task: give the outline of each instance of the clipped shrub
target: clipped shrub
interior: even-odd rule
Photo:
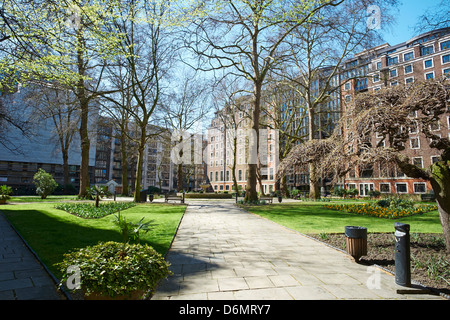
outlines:
[[[149,291],[152,293],[156,287],[159,281],[172,274],[169,268],[169,264],[165,261],[163,256],[157,252],[149,245],[135,244],[112,242],[101,242],[96,245],[87,247],[76,251],[64,254],[64,258],[62,262],[57,265],[60,269],[63,275],[60,285],[65,284],[70,276],[67,271],[69,267],[77,266],[80,271],[80,280],[81,288],[86,296],[95,295],[111,297],[113,298],[119,296],[125,299],[130,298],[135,292],[140,292],[140,298]]]
[[[107,203],[102,203],[97,207],[91,204],[87,203],[60,203],[55,206],[56,209],[63,210],[71,214],[84,218],[101,218],[119,211],[127,209],[135,206],[136,204],[133,202],[109,202]]]
[[[207,199],[230,199],[232,198],[232,194],[228,193],[186,193],[185,196],[185,198],[189,198],[196,199],[194,198],[200,199],[198,198]]]

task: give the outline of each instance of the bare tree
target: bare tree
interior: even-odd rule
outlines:
[[[54,132],[61,151],[63,163],[64,187],[68,186],[70,182],[69,177],[69,154],[73,139],[78,130],[79,120],[79,110],[73,93],[63,86],[59,86],[55,83],[44,85],[36,85],[30,86],[26,93],[25,99],[33,106],[37,114],[36,121],[51,119],[54,126]]]
[[[321,8],[329,5],[336,6],[344,1],[313,0],[309,1],[283,1],[281,6],[278,1],[264,0],[245,1],[241,0],[228,0],[226,1],[211,1],[203,3],[207,14],[204,18],[198,19],[191,24],[185,34],[185,45],[195,53],[199,59],[198,70],[222,70],[226,68],[229,74],[247,79],[253,86],[252,93],[253,102],[252,115],[253,123],[252,128],[256,133],[257,138],[254,148],[259,156],[259,122],[261,111],[261,99],[262,89],[268,72],[286,58],[286,52],[283,47],[286,39],[294,30],[303,24]],[[257,163],[249,163],[246,201],[257,200],[258,196],[256,191],[257,179]]]
[[[181,76],[179,87],[175,87],[162,104],[160,110],[164,116],[161,117],[165,127],[175,135],[176,139],[175,143],[182,146],[184,143],[191,144],[191,134],[186,134],[197,126],[209,111],[209,107],[207,103],[207,93],[209,90],[206,81],[200,80],[198,76],[188,72]],[[177,168],[177,188],[178,192],[183,192],[184,168],[187,175],[191,175],[195,169],[196,163],[192,164],[192,159],[191,154],[187,155],[183,154],[183,148],[179,148]],[[186,159],[189,158],[188,163],[183,163],[182,159]]]
[[[358,70],[353,70],[354,75],[341,72],[343,62],[358,52],[373,46],[381,41],[379,33],[374,29],[367,27],[367,11],[370,6],[376,5],[382,14],[379,19],[380,27],[387,28],[392,24],[393,18],[390,12],[397,5],[397,0],[383,1],[367,1],[349,0],[336,7],[332,6],[323,7],[305,23],[294,30],[289,37],[289,47],[290,57],[283,66],[281,70],[273,69],[272,73],[279,82],[281,89],[293,91],[295,97],[295,101],[291,108],[296,121],[296,127],[285,126],[291,130],[285,146],[289,148],[293,143],[301,143],[304,139],[311,140],[324,138],[330,135],[339,117],[340,112],[339,93],[341,85],[345,82],[351,82],[363,79],[366,75]],[[319,176],[313,162],[309,165],[310,197],[315,199],[320,198],[319,179],[324,177]],[[306,124],[307,136],[304,131],[299,129]],[[293,119],[285,119],[290,123]]]
[[[416,24],[415,29],[416,33],[421,33],[442,28],[450,27],[450,3],[445,0],[441,0],[438,4],[431,7],[425,11],[423,15],[419,17],[419,21]]]
[[[142,172],[145,157],[144,153],[148,139],[157,135],[161,132],[160,128],[151,125],[152,117],[161,99],[162,82],[167,76],[170,69],[173,52],[169,38],[169,34],[164,27],[164,20],[167,13],[167,5],[161,1],[137,1],[131,0],[123,9],[124,15],[114,21],[114,25],[121,33],[125,35],[123,40],[120,44],[125,56],[124,66],[126,74],[126,87],[120,88],[121,101],[105,93],[102,97],[119,105],[132,117],[133,125],[137,130],[137,134],[133,138],[137,146],[137,157],[134,201],[139,202],[142,183]],[[131,96],[125,96],[130,92]]]
[[[239,188],[236,175],[238,146],[241,145],[237,142],[245,137],[239,137],[237,131],[244,123],[245,119],[248,119],[248,110],[244,107],[247,97],[240,94],[244,91],[239,83],[230,79],[223,79],[218,86],[216,95],[214,97],[215,110],[222,123],[224,124],[226,149],[232,152],[231,164],[223,163],[231,169],[232,175],[234,190],[239,194]],[[241,117],[238,115],[240,114],[244,115]]]

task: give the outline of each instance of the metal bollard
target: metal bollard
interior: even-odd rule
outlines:
[[[395,283],[402,286],[409,287],[411,286],[410,255],[410,225],[396,222],[395,225]]]

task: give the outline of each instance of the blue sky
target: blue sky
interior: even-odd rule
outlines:
[[[442,0],[402,0],[398,8],[398,14],[394,11],[397,19],[395,24],[391,27],[389,31],[384,33],[384,37],[385,41],[391,45],[395,45],[408,40],[415,36],[414,27],[419,20],[418,19],[426,10],[437,6]]]

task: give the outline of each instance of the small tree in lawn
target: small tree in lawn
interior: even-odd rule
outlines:
[[[48,173],[44,170],[40,168],[36,173],[33,178],[34,183],[36,187],[36,193],[41,196],[41,199],[44,199],[54,191],[58,185],[51,174]]]

